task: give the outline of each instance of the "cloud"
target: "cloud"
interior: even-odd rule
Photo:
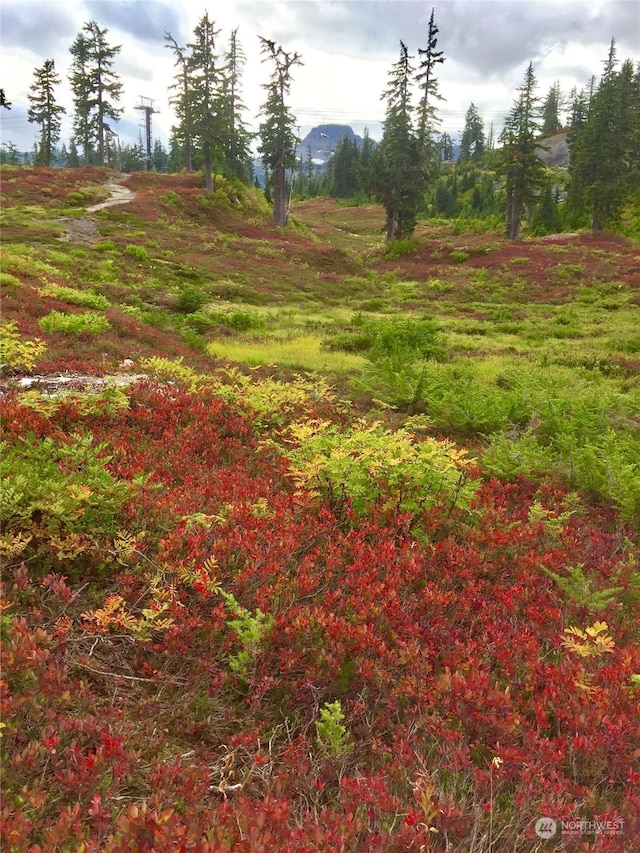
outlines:
[[[70,46],[77,31],[77,22],[73,7],[64,8],[61,4],[46,2],[12,2],[5,0],[0,7],[0,30],[2,38],[3,50],[14,47],[22,48],[37,57],[45,59],[49,56],[53,45],[61,40]]]
[[[132,119],[139,95],[154,98],[161,112],[153,124],[166,140],[173,118],[168,100],[175,73],[173,58],[164,43],[165,32],[170,31],[180,45],[191,41],[194,27],[207,9],[220,30],[217,49],[223,55],[232,29],[239,27],[239,40],[247,59],[242,79],[243,99],[247,106],[246,122],[256,130],[269,68],[260,55],[259,35],[275,40],[287,51],[299,51],[304,65],[295,69],[290,103],[303,131],[322,122],[349,123],[360,134],[366,124],[375,137],[385,108],[380,99],[402,38],[413,56],[426,45],[428,21],[434,5],[439,47],[447,59],[437,72],[441,93],[446,99],[439,108],[444,130],[456,135],[463,127],[465,111],[473,100],[487,125],[493,118],[499,127],[511,106],[529,61],[533,62],[542,97],[557,78],[565,95],[588,84],[592,75],[599,77],[612,35],[616,38],[619,58],[640,59],[640,33],[637,0],[399,0],[229,0],[219,5],[207,0],[1,0],[2,82],[15,105],[25,104],[34,69],[51,57],[65,82],[70,61],[69,48],[85,22],[93,20],[108,31],[109,45],[123,45],[113,65],[124,85],[123,108]],[[60,86],[60,99],[70,108],[68,85]],[[24,137],[33,139],[34,126],[27,126]]]
[[[172,32],[177,38],[183,27],[184,16],[179,12],[180,4],[175,2],[162,2],[162,0],[112,0],[108,2],[101,0],[88,0],[85,5],[89,19],[97,21],[102,28],[115,29],[127,34],[128,37],[145,43],[153,43],[162,42],[166,31]]]

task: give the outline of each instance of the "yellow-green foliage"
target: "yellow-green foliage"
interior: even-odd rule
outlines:
[[[0,288],[11,287],[15,287],[21,284],[20,280],[12,274],[2,271],[0,274]]]
[[[0,449],[3,459],[3,488],[0,494],[0,514],[3,520],[4,533],[0,540],[0,553],[29,549],[30,568],[37,569],[37,560],[42,557],[42,566],[50,569],[52,553],[65,563],[65,573],[75,571],[73,560],[95,547],[95,543],[113,534],[119,524],[123,507],[133,490],[132,484],[117,479],[107,468],[110,458],[105,444],[94,444],[92,436],[73,435],[63,443],[57,443],[53,438],[37,439],[32,434],[13,444],[3,443]]]
[[[457,448],[452,442],[427,438],[420,441],[406,429],[392,432],[377,422],[372,424],[361,423],[346,432],[328,421],[310,420],[295,424],[290,429],[289,447],[285,451],[291,461],[291,473],[298,487],[326,499],[335,510],[342,512],[349,505],[356,515],[364,515],[375,507],[391,512],[409,513],[416,521],[423,511],[435,506],[467,506],[476,488],[468,478],[470,461],[465,451]]]
[[[110,323],[105,317],[92,310],[77,314],[67,314],[57,311],[52,311],[47,315],[41,318],[38,322],[41,328],[48,333],[53,333],[57,332],[70,335],[83,333],[94,334],[99,334],[110,328]]]
[[[15,275],[21,275],[31,278],[40,278],[44,275],[56,275],[58,271],[52,266],[38,259],[30,247],[16,244],[3,248],[1,256],[2,266],[3,272]]]
[[[109,305],[109,301],[103,296],[90,289],[81,291],[73,288],[62,286],[52,283],[47,283],[39,291],[40,295],[55,298],[68,303],[99,310],[106,309]]]
[[[350,742],[348,729],[343,723],[345,716],[340,701],[336,700],[335,702],[326,702],[319,712],[320,718],[316,723],[317,740],[321,750],[334,758],[339,758],[347,755],[354,747]]]
[[[200,375],[183,363],[181,358],[174,360],[158,357],[152,357],[140,360],[141,367],[152,378],[175,382],[189,391],[207,388],[231,404],[248,407],[255,416],[254,423],[258,426],[283,423],[288,414],[301,409],[306,410],[319,401],[332,401],[333,397],[330,387],[326,381],[321,379],[309,379],[299,376],[286,383],[269,378],[255,379],[231,368],[214,375]]]
[[[114,416],[120,411],[129,408],[129,398],[123,390],[113,385],[109,385],[96,389],[88,389],[83,393],[73,390],[60,389],[55,395],[42,394],[35,390],[26,391],[20,395],[20,405],[33,409],[48,418],[54,417],[62,405],[73,402],[77,408],[79,413],[84,416],[98,413],[102,415]]]
[[[174,382],[187,390],[192,391],[197,388],[202,379],[194,370],[183,364],[183,359],[180,357],[174,360],[153,356],[155,357],[144,358],[140,360],[141,369],[147,372],[150,378]]]
[[[33,369],[36,362],[46,350],[46,343],[39,339],[21,339],[17,329],[17,322],[11,321],[0,325],[0,371],[9,368],[15,370],[21,369],[29,371]]]

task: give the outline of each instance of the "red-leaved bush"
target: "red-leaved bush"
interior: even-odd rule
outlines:
[[[2,849],[8,851],[423,851],[527,851],[547,849],[534,828],[539,817],[553,818],[558,824],[553,850],[631,851],[640,835],[640,739],[637,676],[640,671],[637,543],[606,508],[572,512],[572,497],[553,485],[480,481],[471,508],[431,507],[416,525],[373,509],[364,517],[341,513],[294,486],[286,460],[267,442],[250,409],[205,389],[195,395],[172,384],[138,383],[127,390],[128,406],[82,405],[72,397],[36,410],[12,391],[3,402],[6,446],[15,447],[23,438],[69,444],[89,435],[111,478],[102,480],[90,464],[62,524],[51,526],[61,495],[49,494],[45,505],[37,484],[13,481],[3,521],[4,589],[2,624]],[[96,489],[129,484],[98,531],[89,527]],[[616,589],[597,610],[594,597],[572,595],[547,573],[566,578],[581,565],[593,592]],[[344,716],[322,730],[320,712],[337,702]],[[307,408],[287,418],[313,416]]]

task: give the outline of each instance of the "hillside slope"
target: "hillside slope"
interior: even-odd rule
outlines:
[[[380,240],[381,211],[318,200],[298,206],[287,229],[274,229],[260,195],[218,179],[214,194],[203,192],[195,176],[135,175],[125,181],[136,197],[124,205],[88,212],[106,198],[104,171],[18,170],[3,173],[2,452],[2,790],[0,844],[7,851],[327,851],[533,851],[558,842],[564,850],[632,852],[640,830],[640,737],[637,714],[640,671],[640,396],[637,319],[640,308],[637,246],[614,235],[561,237],[512,245],[494,233],[460,234],[424,223],[409,253],[395,254]],[[69,221],[95,225],[81,240],[67,239]],[[322,371],[309,370],[309,341],[327,361]],[[557,833],[548,843],[540,836],[540,818]],[[287,348],[292,362],[269,360]]]

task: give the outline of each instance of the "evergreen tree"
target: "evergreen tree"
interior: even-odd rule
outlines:
[[[531,221],[531,226],[534,234],[538,235],[555,234],[562,230],[562,226],[558,209],[557,193],[551,181],[547,181],[540,195],[538,204]]]
[[[275,224],[279,226],[285,226],[288,220],[287,193],[289,188],[286,176],[287,169],[292,169],[296,163],[295,157],[297,137],[295,131],[296,123],[285,101],[285,97],[289,94],[292,79],[291,68],[302,63],[298,53],[287,53],[282,47],[263,37],[259,37],[264,60],[274,63],[269,82],[263,85],[268,95],[262,110],[264,120],[260,125],[260,141],[259,150],[268,176],[268,186],[273,192],[273,216]]]
[[[490,124],[489,133],[487,137],[486,143],[485,147],[487,151],[492,151],[495,147],[495,135],[493,121]]]
[[[559,81],[556,80],[550,88],[542,108],[542,125],[541,132],[543,136],[548,136],[553,134],[562,129],[562,123],[560,120],[560,111],[562,104],[562,96]]]
[[[80,166],[80,160],[76,143],[74,139],[71,139],[69,146],[67,165],[70,168],[76,168]]]
[[[356,141],[345,136],[338,141],[335,153],[329,162],[329,196],[341,198],[352,198],[357,194],[360,188],[360,177],[359,173],[360,163],[360,152]]]
[[[97,145],[98,163],[104,164],[106,135],[111,130],[108,120],[118,121],[122,110],[117,107],[123,88],[118,75],[113,71],[114,57],[121,51],[121,46],[110,46],[107,42],[106,37],[108,30],[100,28],[94,20],[84,25],[70,49],[73,59],[70,79],[75,105],[74,134],[83,143],[85,163],[89,163],[93,144]]]
[[[592,230],[616,226],[626,202],[631,196],[640,178],[639,150],[638,143],[640,135],[640,68],[634,68],[632,60],[626,60],[618,71],[614,42],[612,41],[603,76],[589,101],[586,117],[582,116],[570,135],[571,154],[567,206],[575,221],[583,210],[590,216]]]
[[[445,162],[453,160],[454,156],[454,148],[451,136],[446,132],[441,135],[439,143],[439,148],[441,160]]]
[[[6,94],[4,88],[0,88],[0,107],[10,110],[12,105],[10,101],[7,99]]]
[[[245,108],[241,96],[241,81],[242,69],[246,62],[246,58],[237,37],[237,28],[231,32],[228,50],[225,57],[226,61],[222,98],[224,113],[226,120],[226,131],[224,143],[226,164],[230,173],[247,182],[252,172],[252,161],[250,151],[250,144],[252,136],[242,119],[242,112]]]
[[[216,64],[218,58],[215,52],[215,42],[219,32],[206,11],[194,29],[195,41],[187,45],[189,52],[188,65],[190,81],[190,106],[192,134],[203,162],[206,189],[213,190],[213,162],[220,164],[224,159],[224,110],[221,97],[222,73]]]
[[[382,141],[374,156],[374,179],[373,192],[378,201],[386,208],[386,240],[410,237],[415,229],[418,210],[423,202],[428,176],[424,154],[424,146],[412,123],[413,106],[411,100],[411,84],[414,72],[406,45],[400,41],[400,59],[394,64],[390,73],[389,86],[381,96],[387,100],[386,114]]]
[[[152,154],[153,169],[158,172],[165,173],[168,171],[169,155],[159,138],[154,141],[153,156]]]
[[[6,143],[2,143],[0,147],[0,164],[13,165],[22,165],[22,159],[16,145],[10,141]]]
[[[370,136],[368,128],[365,127],[363,133],[363,140],[359,155],[359,190],[366,195],[371,195],[371,172],[375,149],[375,144]]]
[[[50,166],[53,160],[54,148],[60,138],[61,124],[61,116],[65,111],[63,107],[56,103],[54,88],[62,82],[56,72],[54,60],[46,60],[41,68],[34,70],[34,80],[30,90],[29,98],[28,121],[40,125],[40,141],[36,163],[39,165]]]
[[[191,116],[191,88],[188,59],[186,49],[178,45],[172,34],[166,31],[165,36],[166,46],[173,51],[177,68],[176,82],[169,88],[179,91],[168,100],[174,107],[180,123],[172,129],[171,148],[171,155],[172,171],[178,172],[183,165],[189,173],[193,170],[192,147],[192,138],[193,128]]]
[[[535,94],[536,82],[532,63],[529,63],[523,83],[519,90],[519,95],[507,119],[501,136],[502,148],[500,159],[499,172],[504,176],[506,199],[506,235],[512,239],[519,239],[521,219],[526,205],[534,202],[538,193],[544,182],[544,166],[537,153],[539,129],[539,113],[538,100]]]
[[[486,145],[483,123],[477,109],[472,102],[467,111],[465,119],[465,126],[461,138],[461,148],[459,156],[459,162],[463,163],[469,160],[477,160],[481,158],[484,153]]]
[[[85,165],[89,165],[91,160],[93,137],[91,112],[92,108],[92,74],[90,64],[90,48],[89,41],[84,32],[80,32],[77,36],[70,49],[72,60],[69,79],[73,96],[74,109],[73,128],[75,139],[81,146]]]
[[[433,125],[437,123],[437,119],[434,101],[443,99],[438,90],[438,83],[435,73],[436,65],[444,63],[445,59],[443,51],[437,51],[438,36],[439,29],[435,23],[435,8],[432,8],[427,35],[427,48],[418,48],[419,66],[415,80],[421,87],[422,93],[418,109],[418,137],[422,145],[426,145],[433,130]]]

